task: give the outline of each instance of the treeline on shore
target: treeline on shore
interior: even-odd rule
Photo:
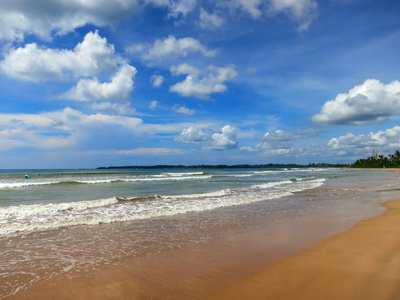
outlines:
[[[348,167],[349,165],[338,164],[318,163],[313,163],[308,165],[290,164],[261,164],[253,165],[249,164],[231,165],[204,165],[206,164],[198,165],[163,165],[141,166],[119,166],[99,167],[96,169],[229,169],[240,168],[244,169],[251,168],[269,168],[267,169],[274,168],[325,168],[334,167],[338,168],[343,167]]]
[[[398,151],[397,151],[393,154],[389,154],[388,157],[387,157],[383,155],[378,155],[369,157],[366,159],[360,159],[355,162],[352,166],[354,168],[399,168],[400,166],[400,152]]]

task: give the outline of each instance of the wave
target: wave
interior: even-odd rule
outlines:
[[[113,198],[84,201],[60,203],[38,204],[24,205],[4,207],[0,207],[0,217],[9,217],[24,218],[29,216],[45,214],[53,214],[57,213],[61,211],[83,211],[88,209],[97,207],[106,206],[112,204],[118,203],[118,199],[115,197],[111,197]]]
[[[20,181],[0,182],[0,189],[5,189],[20,188],[36,186],[53,185],[58,185],[99,184],[104,184],[118,182],[125,182],[129,183],[140,182],[165,181],[174,181],[197,180],[209,179],[213,177],[211,175],[191,176],[186,176],[179,175],[170,177],[162,176],[158,177],[154,176],[149,177],[149,176],[126,178],[121,177],[109,178],[90,179],[74,180],[69,179],[49,180],[28,180]]]
[[[89,225],[163,217],[192,212],[197,212],[219,208],[246,204],[268,200],[274,200],[323,185],[325,178],[311,180],[297,181],[287,180],[279,182],[274,182],[238,188],[229,188],[205,193],[177,195],[155,195],[148,197],[139,197],[125,198],[115,197],[104,199],[66,203],[23,205],[0,208],[0,234],[3,235],[52,229],[68,226]]]
[[[292,171],[278,170],[266,170],[264,171],[252,171],[239,174],[227,173],[191,172],[165,172],[157,174],[135,175],[132,176],[124,174],[100,176],[68,176],[68,175],[59,177],[43,178],[38,177],[29,179],[23,179],[19,178],[11,179],[0,180],[0,190],[5,189],[22,188],[51,185],[69,185],[92,184],[107,184],[119,182],[126,183],[154,182],[171,181],[189,181],[202,180],[214,178],[246,178],[256,176],[268,176],[285,172],[290,172]],[[310,172],[310,168],[306,170],[300,170]]]
[[[166,172],[162,173],[162,175],[169,176],[187,176],[189,175],[194,176],[199,175],[203,175],[206,173],[204,172],[186,172],[180,173],[176,172],[178,173],[170,172]]]

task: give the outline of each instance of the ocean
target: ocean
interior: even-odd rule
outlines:
[[[398,199],[400,172],[327,168],[275,169],[171,169],[35,170],[0,170],[0,298],[16,295],[31,286],[61,274],[67,277],[96,270],[115,261],[131,257],[154,254],[216,239],[226,234],[253,230],[279,222],[286,222],[323,209],[334,209],[338,222],[351,224],[364,218],[373,216],[382,211],[380,204],[384,201]]]

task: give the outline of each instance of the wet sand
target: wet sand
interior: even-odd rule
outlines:
[[[213,299],[282,299],[358,299],[357,294],[361,293],[359,299],[367,299],[364,295],[371,295],[368,290],[376,286],[376,291],[380,291],[381,286],[390,286],[390,291],[394,292],[398,282],[398,274],[394,272],[399,267],[396,263],[396,245],[400,249],[400,201],[388,203],[389,212],[380,217],[363,221],[353,228],[343,233],[357,222],[353,219],[337,219],[333,208],[320,210],[296,220],[274,224],[270,227],[248,232],[227,234],[224,238],[179,249],[117,261],[111,265],[104,265],[96,271],[83,274],[71,273],[67,275],[58,275],[18,293],[9,299],[204,299],[209,297]],[[303,298],[299,298],[300,292],[304,292]],[[327,237],[337,235],[323,242]]]
[[[303,252],[270,265],[213,295],[210,299],[349,299],[400,299],[400,200],[387,202],[383,205],[388,209],[383,214],[377,217],[361,221],[354,227],[344,232],[334,236]]]
[[[276,223],[254,230],[237,233],[228,231],[222,238],[151,254],[147,254],[115,260],[99,266],[96,270],[84,272],[70,271],[42,280],[6,299],[200,299],[400,299],[400,200],[387,202],[383,205],[388,210],[379,209],[379,203],[397,198],[398,190],[388,187],[375,195],[380,201],[363,211],[358,200],[344,201],[314,210],[310,213],[289,221]]]

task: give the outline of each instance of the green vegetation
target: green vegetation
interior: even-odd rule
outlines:
[[[354,168],[399,168],[400,166],[400,152],[396,151],[393,155],[389,153],[389,158],[382,155],[381,155],[377,157],[372,156],[366,159],[360,159],[355,162],[352,166]]]

